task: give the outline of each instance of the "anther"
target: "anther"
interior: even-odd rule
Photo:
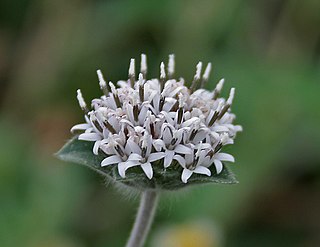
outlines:
[[[160,67],[160,92],[162,92],[163,91],[166,79],[165,66],[163,62],[161,62]]]
[[[144,82],[143,75],[141,72],[139,75],[138,86],[139,84],[139,94],[141,104],[143,101],[144,103]]]
[[[81,108],[85,113],[86,114],[88,114],[89,111],[83,97],[80,89],[78,89],[77,92],[77,97],[79,104]]]
[[[173,78],[175,70],[175,56],[174,54],[170,54],[169,57],[168,65],[167,69],[168,73],[168,78],[171,79]]]
[[[213,96],[213,100],[216,100],[219,96],[220,94],[225,81],[224,78],[220,80],[217,84],[215,90],[214,88]]]
[[[140,71],[142,74],[144,79],[145,78],[146,80],[147,68],[147,58],[145,54],[141,54],[141,58]]]
[[[228,98],[226,103],[222,109],[218,117],[218,119],[221,119],[223,116],[228,110],[231,106],[234,98],[235,92],[235,88],[231,88],[229,98]]]
[[[196,66],[196,73],[194,77],[193,81],[190,88],[191,92],[195,91],[197,87],[197,85],[199,82],[201,78],[202,62],[199,62]]]
[[[135,59],[132,58],[130,61],[129,70],[128,74],[131,86],[133,89],[135,82]]]
[[[183,100],[183,96],[180,92],[179,97],[179,101],[178,99],[179,104],[178,115],[177,123],[180,124],[181,124],[183,117],[183,111],[184,113],[183,108],[184,104],[185,104]]]
[[[205,84],[206,83],[208,82],[210,74],[212,67],[211,63],[208,63],[208,64],[203,75],[201,83],[201,88],[203,88]]]
[[[99,81],[100,89],[103,91],[104,95],[108,96],[109,91],[107,85],[106,81],[105,81],[102,73],[101,70],[97,70],[97,73]]]

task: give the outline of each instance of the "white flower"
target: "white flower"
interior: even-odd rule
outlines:
[[[152,179],[156,163],[163,162],[162,169],[166,169],[176,160],[180,166],[174,166],[170,169],[181,169],[181,179],[185,184],[193,173],[211,176],[212,172],[211,166],[214,165],[217,175],[223,170],[223,161],[234,162],[233,156],[220,152],[224,145],[232,144],[237,132],[242,130],[241,126],[232,124],[236,116],[231,111],[231,106],[234,98],[235,90],[231,89],[228,99],[221,98],[220,96],[225,79],[220,80],[215,89],[211,92],[202,88],[208,80],[212,65],[208,63],[202,75],[202,62],[197,63],[195,76],[190,84],[190,88],[186,87],[184,78],[174,79],[175,71],[174,55],[170,55],[167,70],[164,63],[160,63],[160,77],[153,79],[147,79],[147,57],[142,53],[141,58],[140,73],[136,73],[135,59],[130,60],[128,79],[119,81],[115,84],[111,82],[107,83],[101,71],[97,71],[100,87],[104,95],[91,101],[91,110],[86,103],[80,90],[77,91],[77,97],[81,108],[85,113],[85,123],[75,125],[70,131],[84,131],[77,137],[81,140],[94,142],[93,153],[97,155],[99,151],[105,154],[106,158],[102,161],[101,166],[117,165],[118,171],[121,177],[125,178],[127,169],[136,166],[140,166],[147,178]]]
[[[174,158],[180,163],[180,165],[184,168],[181,176],[181,180],[185,183],[186,183],[193,173],[202,174],[209,176],[211,176],[211,171],[204,165],[208,165],[208,161],[207,150],[203,150],[202,147],[201,143],[198,148],[196,153],[194,154],[186,154],[184,158],[182,156],[178,155],[177,154]]]
[[[162,159],[165,155],[165,153],[161,152],[159,152],[151,153],[152,147],[152,137],[146,132],[145,132],[141,143],[141,147],[133,141],[129,140],[129,144],[132,152],[127,160],[128,161],[118,165],[118,170],[121,177],[125,177],[125,173],[128,168],[140,165],[142,169],[148,178],[151,179],[153,176],[152,162]]]

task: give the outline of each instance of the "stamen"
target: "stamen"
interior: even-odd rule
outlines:
[[[147,147],[147,131],[145,131],[143,136],[142,137],[142,143],[141,147],[143,148]]]
[[[195,80],[199,80],[201,76],[202,64],[202,62],[199,62],[196,67],[196,73],[194,77]]]
[[[179,102],[180,101],[176,100],[175,104],[171,107],[170,112],[174,112],[178,110],[179,108]]]
[[[221,111],[219,115],[218,119],[221,119],[223,116],[228,110],[231,106],[234,98],[235,92],[235,88],[231,88],[229,98],[227,100],[226,104]]]
[[[206,156],[209,156],[211,160],[212,156],[213,158],[214,153],[213,149],[212,151],[211,149],[207,154]]]
[[[133,108],[133,113],[134,119],[137,123],[138,122],[139,110],[139,109],[138,105],[134,105]]]
[[[148,144],[148,140],[147,131],[145,131],[143,136],[142,139],[142,143],[141,148],[142,152],[141,156],[144,157],[145,157],[147,150]]]
[[[98,131],[102,133],[103,131],[103,129],[100,124],[97,118],[94,114],[91,114],[91,120],[94,125],[98,130]]]
[[[228,134],[224,133],[221,138],[221,142],[223,146],[224,145],[228,142],[229,138]]]
[[[115,148],[116,152],[120,155],[118,156],[124,157],[125,155],[125,154],[119,144],[116,144],[114,148]]]
[[[191,142],[193,140],[198,131],[197,129],[193,129],[191,132],[189,139]]]
[[[185,104],[184,98],[182,93],[179,93],[178,98],[179,96],[179,108],[183,108]]]
[[[129,132],[127,127],[125,126],[123,129],[124,134],[126,138],[126,142],[127,141]]]
[[[152,137],[155,138],[156,136],[155,135],[156,133],[155,132],[154,123],[152,122],[150,122],[150,129]]]
[[[180,124],[181,124],[183,117],[183,107],[185,103],[184,102],[183,96],[180,92],[179,97],[179,101],[178,99],[179,103],[178,116],[177,123]]]
[[[150,110],[148,110],[147,113],[147,118],[146,118],[150,128],[150,133],[153,138],[155,138],[156,133],[155,132],[154,124],[155,120],[155,117],[152,115]]]
[[[144,102],[144,82],[143,75],[141,72],[139,75],[138,85],[139,83],[139,95],[141,103]]]
[[[224,102],[220,101],[218,106],[214,113],[214,114],[211,119],[208,125],[210,127],[212,126],[217,119],[219,119],[220,114],[219,114],[222,108],[223,104],[223,103]]]
[[[110,87],[115,101],[117,108],[121,108],[122,107],[121,104],[120,100],[118,96],[117,90],[113,83],[110,81],[109,84]]]
[[[196,66],[196,73],[194,77],[194,79],[190,88],[191,92],[195,91],[195,90],[197,87],[197,85],[201,78],[202,62],[199,62]]]
[[[105,117],[103,120],[104,127],[105,126],[112,134],[116,134],[116,131],[113,127],[108,121]]]
[[[202,120],[198,119],[196,119],[198,120],[194,122],[194,126],[193,127],[190,135],[189,140],[192,141],[197,133],[200,127],[200,121]]]
[[[89,111],[83,97],[80,89],[78,89],[77,92],[77,98],[80,106],[83,111],[87,114]]]
[[[223,145],[220,141],[216,146],[214,150],[214,153],[216,153],[220,151]]]
[[[199,144],[199,146],[195,155],[196,158],[199,158],[202,146],[202,140]]]
[[[99,81],[100,88],[103,92],[105,96],[108,96],[109,92],[106,81],[105,81],[102,73],[101,70],[97,70],[97,73]]]
[[[219,152],[223,146],[224,145],[228,142],[229,137],[228,134],[224,133],[224,135],[223,133],[219,142],[216,147],[215,146],[214,153],[215,153]]]
[[[234,98],[235,92],[235,88],[231,88],[230,92],[229,97],[227,100],[227,105],[228,103],[231,107]]]
[[[130,61],[129,70],[129,74],[128,72],[130,83],[132,88],[134,88],[135,80],[135,59],[132,58]]]
[[[141,156],[144,158],[146,154],[147,150],[146,148],[142,148],[141,151]]]
[[[176,138],[174,138],[172,139],[170,144],[173,145],[175,145],[178,139]]]
[[[133,91],[132,94],[132,103],[133,105],[137,105],[138,103],[138,97],[139,99],[138,94],[136,91]]]
[[[165,97],[161,95],[160,101],[159,104],[159,112],[161,112],[163,108],[165,101]]]
[[[173,78],[175,70],[175,56],[174,54],[170,54],[169,57],[168,65],[167,69],[168,73],[168,78],[171,79]]]
[[[147,58],[145,54],[141,54],[141,59],[140,72],[142,73],[144,78],[146,78],[147,70],[147,60],[146,60]]]
[[[165,66],[163,62],[161,62],[160,67],[160,92],[162,92],[164,88],[165,81],[166,79]]]
[[[202,89],[207,81],[208,83],[210,73],[212,68],[212,67],[211,63],[208,63],[208,64],[203,75],[203,77],[201,83],[201,87]]]
[[[216,100],[219,96],[220,94],[225,81],[223,77],[218,83],[216,86],[216,88],[214,90],[213,95],[213,99]]]

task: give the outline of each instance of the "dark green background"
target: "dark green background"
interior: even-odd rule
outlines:
[[[129,233],[138,201],[134,195],[122,196],[117,188],[110,185],[105,188],[103,178],[86,168],[61,162],[52,156],[71,136],[69,130],[72,125],[83,120],[76,98],[76,89],[81,88],[87,101],[100,95],[96,71],[99,67],[108,80],[126,79],[130,57],[138,58],[142,51],[148,55],[149,77],[156,77],[159,73],[158,65],[171,53],[175,53],[177,74],[191,81],[198,61],[213,62],[213,73],[207,87],[211,90],[222,76],[226,79],[224,95],[234,86],[236,93],[233,110],[237,115],[237,123],[243,125],[244,132],[239,134],[234,145],[227,150],[237,158],[232,168],[241,184],[233,186],[207,186],[190,189],[182,192],[164,195],[147,246],[153,247],[156,238],[172,227],[180,228],[204,221],[214,229],[212,234],[222,239],[220,246],[320,246],[320,99],[320,1],[316,0],[206,1],[96,1],[74,0],[66,1],[0,0],[0,246],[21,246],[34,247],[41,246],[84,247],[123,246]]]

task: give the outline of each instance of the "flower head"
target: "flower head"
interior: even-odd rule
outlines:
[[[78,136],[79,140],[94,142],[93,153],[97,155],[100,151],[107,157],[101,162],[101,166],[117,165],[119,175],[125,179],[127,169],[136,166],[140,166],[147,178],[152,179],[155,165],[161,165],[164,170],[171,166],[175,169],[181,169],[181,179],[185,184],[194,172],[208,176],[212,174],[210,167],[214,165],[217,175],[223,170],[223,161],[235,162],[232,155],[220,152],[225,145],[232,144],[237,132],[242,130],[241,126],[232,124],[236,116],[230,111],[236,89],[232,88],[227,99],[220,97],[224,81],[220,80],[213,91],[209,91],[202,88],[209,79],[211,68],[211,63],[208,64],[202,74],[202,62],[197,63],[195,77],[188,88],[183,78],[174,79],[175,71],[174,55],[169,55],[167,70],[163,61],[160,65],[160,77],[153,79],[147,79],[147,57],[142,53],[141,58],[140,73],[136,76],[135,60],[131,58],[129,68],[128,79],[119,81],[115,84],[111,82],[107,83],[100,70],[97,71],[100,87],[104,95],[99,98],[92,100],[90,110],[87,105],[80,90],[77,91],[77,96],[80,106],[85,113],[85,123],[76,125],[71,129],[72,133],[77,130],[84,131]]]

